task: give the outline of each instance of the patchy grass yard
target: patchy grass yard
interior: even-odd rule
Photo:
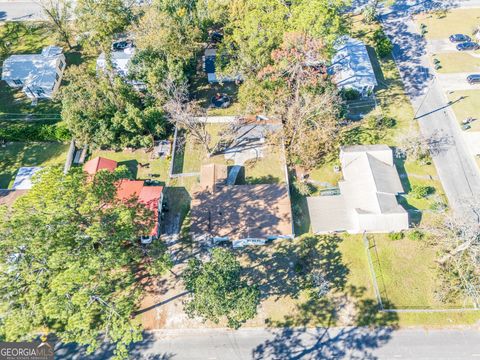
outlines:
[[[449,73],[472,72],[480,72],[480,57],[475,57],[468,53],[457,52],[452,52],[450,53],[446,53],[434,54],[431,56],[433,64],[433,59],[436,59],[440,61],[441,68],[437,70],[440,73]]]
[[[246,183],[278,183],[285,182],[284,156],[281,148],[273,145],[265,145],[262,157],[246,161],[244,165],[245,171],[245,179]],[[219,154],[208,157],[204,146],[196,141],[192,136],[187,135],[185,139],[181,136],[177,138],[177,147],[174,159],[174,174],[185,173],[199,173],[200,169],[203,164],[214,163],[228,165],[233,165],[233,160],[227,160],[223,154]],[[219,141],[220,133],[226,128],[226,124],[207,124],[207,130],[211,136],[210,143],[210,147]],[[184,145],[178,147],[179,143]]]
[[[139,149],[135,150],[125,150],[121,151],[105,150],[96,150],[91,154],[90,159],[99,156],[111,159],[117,161],[121,165],[126,165],[132,173],[136,179],[151,179],[166,183],[168,178],[169,164],[169,159],[151,159],[151,153],[146,151],[145,149]],[[143,168],[140,164],[148,164],[148,167],[144,166]]]
[[[425,24],[427,28],[426,38],[430,40],[443,39],[447,39],[449,35],[457,33],[462,33],[467,35],[471,35],[475,27],[478,26],[480,18],[480,9],[475,9],[464,9],[450,10],[444,13],[439,13],[439,15],[433,13],[429,14],[420,14],[416,16],[416,22],[418,25]]]
[[[446,304],[441,302],[436,298],[435,293],[439,285],[437,276],[436,249],[422,240],[411,240],[407,237],[399,240],[392,240],[386,235],[369,235],[371,244],[375,239],[376,248],[370,250],[382,299],[398,309],[441,309],[467,307],[472,307],[472,301],[460,299],[453,303]],[[415,325],[435,326],[461,324],[468,324],[480,320],[480,313],[473,312],[463,314],[459,312],[447,313],[449,314],[417,313],[399,314],[399,323],[404,326]]]
[[[457,91],[447,94],[448,98],[453,102],[454,102],[452,106],[456,116],[457,120],[460,122],[469,117],[473,117],[478,120],[470,124],[472,128],[467,131],[480,131],[480,110],[479,106],[480,102],[480,90],[467,90],[465,91]],[[456,101],[460,98],[464,98],[461,101]]]
[[[0,147],[0,188],[7,188],[12,184],[17,171],[20,167],[29,166],[38,166],[63,165],[66,159],[66,153],[68,149],[68,144],[56,143],[27,143],[16,142],[12,143],[7,143],[5,147]]]

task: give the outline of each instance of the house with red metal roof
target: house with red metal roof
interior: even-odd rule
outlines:
[[[160,235],[160,215],[159,211],[163,200],[163,186],[145,186],[145,182],[142,180],[137,180],[121,179],[116,183],[117,193],[117,198],[122,201],[127,201],[133,198],[144,205],[154,213],[154,226],[148,235],[143,235],[139,238],[143,244],[147,244],[151,242]],[[117,166],[117,162],[106,158],[97,157],[88,161],[83,168],[90,176],[94,176],[99,170],[107,170],[113,172]]]
[[[100,170],[104,170],[104,169],[109,171],[112,172],[117,168],[117,162],[113,160],[101,157],[97,157],[93,159],[92,159],[85,163],[83,167],[84,171],[93,176],[94,175]]]

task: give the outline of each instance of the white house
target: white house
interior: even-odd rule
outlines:
[[[128,74],[128,67],[131,59],[135,53],[135,47],[128,47],[124,49],[119,51],[112,51],[110,57],[111,55],[111,60],[112,66],[115,72],[122,77],[126,77]],[[97,72],[102,71],[106,71],[107,67],[107,61],[105,53],[101,53],[97,60]]]
[[[396,195],[404,192],[398,173],[394,164],[392,151],[387,145],[373,145],[341,147],[340,158],[343,175],[343,180],[339,182],[340,195],[308,197],[307,200],[312,228],[315,233],[327,233],[345,231],[350,233],[375,232],[396,232],[409,228],[408,212],[397,202]]]
[[[110,55],[110,59],[113,70],[116,74],[125,79],[126,82],[132,85],[139,90],[144,88],[146,86],[143,82],[135,80],[127,79],[129,71],[129,66],[132,59],[135,53],[135,47],[131,46],[122,50],[112,51]],[[107,69],[107,63],[106,54],[102,53],[97,59],[96,69],[98,74],[101,71],[105,72]]]
[[[359,40],[346,36],[339,38],[334,46],[335,52],[330,69],[334,76],[334,80],[338,87],[342,89],[353,89],[357,91],[363,96],[369,96],[377,85],[377,81],[375,75],[365,44]]]
[[[4,61],[2,71],[2,80],[6,81],[9,86],[15,88],[22,88],[23,92],[30,98],[34,99],[41,98],[51,98],[60,85],[64,70],[66,65],[65,58],[60,47],[54,46],[48,46],[39,54],[12,55]]]

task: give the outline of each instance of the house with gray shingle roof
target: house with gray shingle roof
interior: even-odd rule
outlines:
[[[312,228],[315,233],[326,233],[344,231],[351,233],[374,232],[394,232],[408,229],[409,225],[408,213],[397,201],[396,196],[404,192],[398,173],[394,164],[392,151],[387,145],[369,145],[367,146],[353,146],[341,148],[340,157],[343,175],[343,179],[339,183],[340,195],[308,197],[307,200]]]

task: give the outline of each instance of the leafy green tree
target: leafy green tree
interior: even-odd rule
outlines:
[[[195,4],[195,2],[175,1],[158,1],[147,8],[137,24],[133,27],[133,31],[136,35],[136,44],[140,50],[145,50],[158,53],[165,61],[167,68],[170,72],[175,74],[174,78],[179,78],[178,69],[184,69],[194,57],[196,51],[200,48],[202,35],[197,18],[195,7],[189,3]]]
[[[271,62],[270,53],[281,44],[283,35],[287,29],[287,21],[289,13],[289,8],[284,2],[276,0],[267,0],[263,1],[251,0],[240,0],[232,3],[230,19],[225,28],[225,32],[226,36],[224,40],[223,52],[229,55],[230,60],[230,68],[226,67],[229,72],[235,72],[239,70],[245,76],[256,72]]]
[[[116,198],[115,182],[126,173],[123,168],[116,172],[100,171],[92,181],[79,169],[75,169],[64,175],[61,169],[53,168],[42,172],[29,192],[17,200],[11,209],[1,211],[0,232],[0,295],[4,306],[0,308],[0,334],[8,341],[30,339],[39,335],[55,334],[62,342],[73,342],[88,346],[88,352],[98,348],[100,334],[115,345],[117,358],[126,358],[128,345],[141,339],[141,329],[133,317],[138,305],[141,289],[136,278],[137,272],[142,269],[158,274],[171,266],[162,243],[158,242],[152,247],[142,248],[138,238],[139,234],[148,232],[153,224],[151,210],[136,201],[122,202]]]
[[[79,143],[89,144],[94,147],[100,147],[115,148],[152,146],[155,137],[165,135],[167,123],[162,110],[147,96],[136,91],[128,84],[118,77],[111,78],[101,75],[96,76],[88,71],[85,66],[71,67],[66,77],[67,84],[61,88],[62,110],[62,116],[69,130]]]
[[[331,51],[331,46],[338,37],[347,33],[349,29],[349,22],[345,14],[344,10],[350,1],[346,0],[298,0],[292,2],[292,16],[290,20],[294,31],[300,31],[313,37],[322,40]]]
[[[257,110],[281,119],[284,125],[285,143],[288,155],[288,160],[292,163],[299,163],[306,167],[315,167],[334,149],[338,139],[339,123],[342,113],[342,100],[337,89],[330,81],[326,73],[327,51],[322,41],[302,33],[286,33],[280,47],[271,53],[273,63],[264,67],[258,74],[257,79],[249,79],[241,87],[239,91],[239,99],[244,108],[255,106]]]
[[[255,285],[248,284],[246,280],[242,278],[240,263],[236,260],[234,255],[229,251],[221,248],[217,248],[212,251],[212,256],[210,261],[203,263],[196,258],[189,261],[188,266],[184,273],[184,279],[186,288],[191,292],[191,297],[184,308],[189,316],[199,316],[217,323],[222,317],[226,317],[229,327],[238,328],[247,320],[255,316],[259,302],[259,291]]]
[[[132,20],[132,12],[126,1],[120,0],[77,0],[75,9],[76,21],[76,27],[84,38],[87,44],[96,47],[107,48],[107,45],[115,34],[123,32]]]
[[[58,35],[59,39],[67,44],[70,49],[72,49],[71,37],[72,35],[71,21],[72,9],[72,4],[71,0],[41,0],[40,5],[46,17],[48,23],[53,31]]]

